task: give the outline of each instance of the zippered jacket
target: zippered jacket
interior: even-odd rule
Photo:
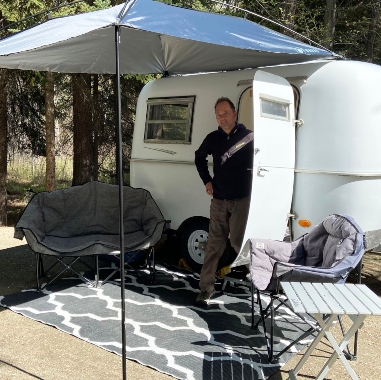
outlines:
[[[207,135],[199,148],[195,153],[195,164],[204,185],[212,181],[213,189],[213,197],[222,200],[231,200],[243,198],[251,195],[252,172],[254,149],[253,141],[249,142],[242,148],[238,150],[222,164],[222,157],[232,146],[236,144],[251,132],[242,124],[237,124],[231,132],[227,134],[223,131],[221,127]],[[210,154],[213,158],[213,178],[209,171],[207,158]]]

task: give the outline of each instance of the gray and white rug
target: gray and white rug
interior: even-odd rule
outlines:
[[[267,379],[304,346],[298,345],[283,355],[278,364],[268,364],[265,338],[261,328],[256,330],[251,329],[251,305],[250,290],[245,286],[232,287],[228,286],[223,294],[217,294],[208,308],[202,308],[195,305],[195,299],[199,291],[197,276],[160,267],[154,285],[143,284],[134,273],[126,275],[125,303],[126,307],[126,349],[128,358],[180,379]],[[121,342],[121,317],[120,288],[117,283],[108,283],[98,288],[92,288],[71,278],[54,282],[41,293],[30,290],[0,297],[0,305],[30,318],[52,326],[102,348],[120,355],[122,351]],[[301,335],[306,326],[284,308],[277,311],[276,324],[275,353],[287,345],[289,341]]]

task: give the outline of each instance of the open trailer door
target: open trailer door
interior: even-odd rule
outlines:
[[[254,160],[252,189],[250,209],[240,256],[247,263],[249,247],[245,244],[249,238],[257,238],[283,240],[286,231],[288,215],[290,211],[293,191],[295,159],[295,114],[293,89],[287,80],[281,77],[261,71],[257,71],[254,77],[253,86],[254,134]],[[242,261],[234,264],[241,265]]]

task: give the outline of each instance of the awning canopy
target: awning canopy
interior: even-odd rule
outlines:
[[[302,62],[322,58],[333,58],[338,56],[329,51],[311,46],[242,18],[181,8],[150,0],[132,0],[127,3],[103,10],[53,19],[4,39],[0,43],[0,67],[16,69],[73,73],[115,73],[115,25],[120,25],[120,73],[165,73],[176,74],[240,69],[271,65]]]

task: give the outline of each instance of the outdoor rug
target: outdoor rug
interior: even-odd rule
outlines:
[[[266,344],[261,327],[255,331],[251,327],[251,303],[250,288],[243,286],[227,286],[223,294],[216,294],[208,308],[197,307],[195,302],[198,292],[198,279],[196,275],[175,271],[162,267],[157,267],[156,283],[152,286],[134,273],[129,272],[126,276],[125,304],[126,318],[126,349],[128,358],[180,379],[208,380],[213,379],[266,379],[274,373],[288,360],[304,346],[299,345],[283,355],[277,364],[268,364]],[[121,354],[121,318],[120,287],[117,282],[105,284],[97,288],[90,287],[74,279],[67,279],[54,282],[41,293],[31,290],[0,297],[0,305],[30,318],[52,326],[109,351]],[[288,311],[282,308],[277,311],[276,324],[275,353],[287,345],[290,341],[301,335],[306,326]]]

